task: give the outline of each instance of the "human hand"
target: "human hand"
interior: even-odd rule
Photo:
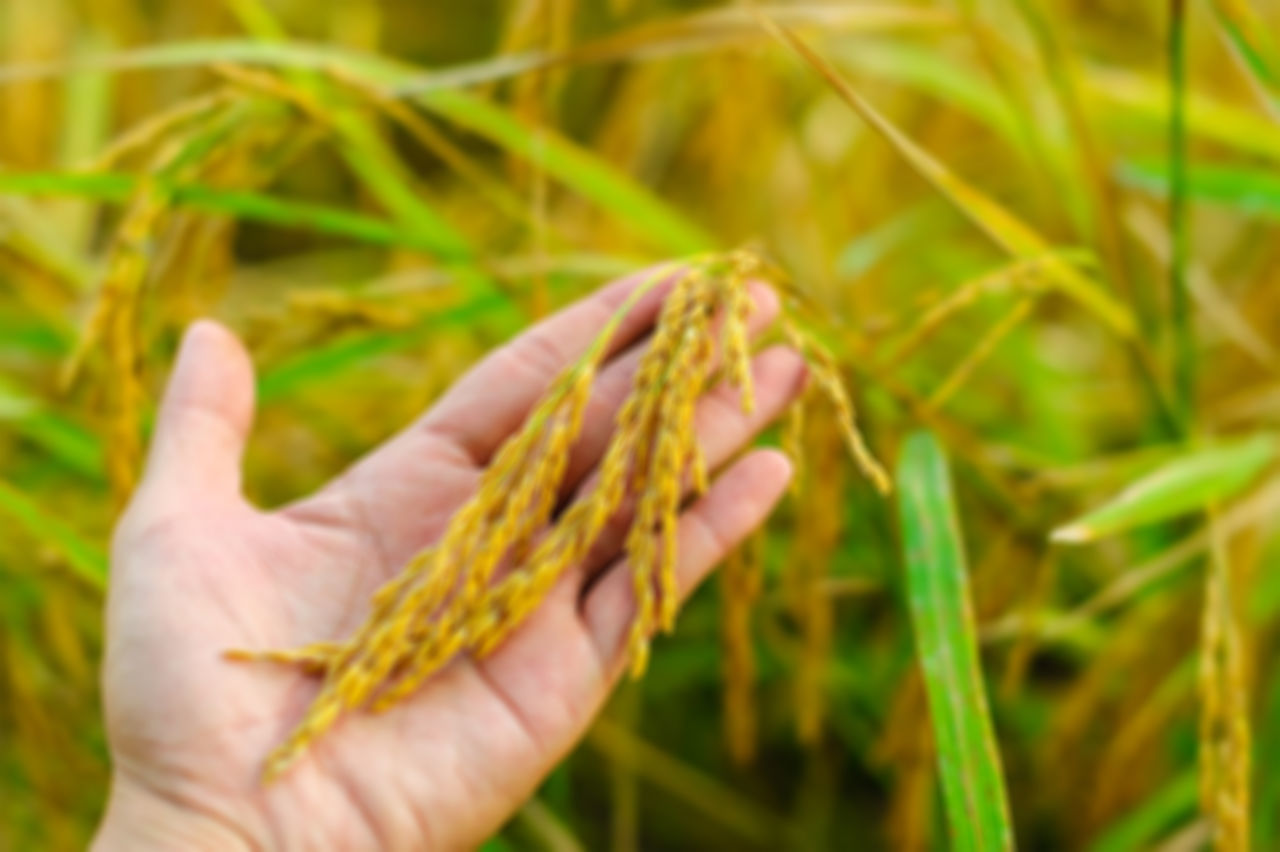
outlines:
[[[223,327],[203,320],[188,330],[160,409],[145,476],[115,533],[102,686],[114,772],[110,803],[94,845],[99,849],[190,848],[458,849],[472,847],[496,831],[583,734],[625,666],[626,637],[635,607],[618,535],[607,532],[584,564],[566,574],[530,618],[485,659],[459,658],[427,682],[412,698],[379,715],[350,714],[283,776],[266,787],[259,782],[263,758],[288,734],[318,690],[319,680],[288,667],[231,663],[221,656],[226,649],[288,647],[349,635],[364,619],[372,593],[440,532],[474,489],[487,460],[514,431],[556,374],[579,357],[643,275],[616,283],[567,308],[488,356],[419,419],[313,495],[276,511],[260,511],[241,496],[240,464],[254,409],[252,364],[239,341]],[[687,595],[729,549],[762,521],[786,487],[791,468],[778,452],[757,449],[737,459],[680,518],[678,576],[681,593]],[[728,387],[712,391],[699,402],[696,429],[710,467],[725,464],[800,392],[806,372],[800,355],[778,346],[754,357],[757,409],[744,415]],[[666,288],[661,286],[642,298],[615,334],[570,462],[561,500],[588,479],[601,456]],[[752,285],[754,330],[765,328],[779,308],[766,286]]]

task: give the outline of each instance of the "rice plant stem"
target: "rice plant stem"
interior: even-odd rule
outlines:
[[[1195,378],[1195,343],[1191,320],[1191,310],[1187,271],[1189,243],[1186,188],[1187,146],[1185,104],[1186,78],[1186,0],[1170,0],[1169,41],[1168,45],[1171,83],[1171,95],[1169,121],[1170,172],[1169,221],[1171,237],[1170,288],[1171,328],[1173,340],[1173,380],[1176,400],[1184,426],[1191,420],[1194,408]]]
[[[1149,305],[1144,292],[1135,287],[1131,277],[1119,216],[1121,200],[1097,137],[1087,117],[1079,91],[1078,74],[1070,54],[1064,47],[1043,4],[1029,0],[1019,0],[1016,4],[1038,45],[1052,86],[1063,111],[1076,146],[1080,169],[1085,179],[1086,191],[1093,205],[1093,229],[1105,263],[1120,293],[1135,302],[1141,317],[1150,316]]]

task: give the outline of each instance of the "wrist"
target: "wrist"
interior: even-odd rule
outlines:
[[[184,849],[197,850],[246,850],[252,848],[247,836],[223,820],[144,790],[116,776],[113,780],[107,807],[91,846],[92,852],[116,852],[120,850]]]

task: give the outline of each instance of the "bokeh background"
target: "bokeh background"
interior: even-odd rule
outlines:
[[[1280,485],[1269,450],[1208,511],[1073,547],[1051,541],[1049,532],[1208,440],[1256,440],[1280,419],[1280,73],[1276,0],[962,0],[751,4],[615,0],[209,0],[5,0],[0,6],[0,849],[72,849],[84,845],[101,810],[109,774],[96,683],[109,530],[135,475],[155,401],[181,328],[196,316],[215,315],[246,337],[260,372],[260,409],[246,476],[253,498],[271,506],[305,493],[405,423],[478,356],[538,316],[613,277],[672,256],[750,244],[773,258],[826,318],[873,448],[890,463],[909,431],[931,429],[951,458],[985,680],[1016,835],[1025,849],[1190,849],[1280,845],[1280,576],[1276,538]],[[766,581],[751,618],[756,679],[744,683],[721,647],[725,593],[712,582],[690,604],[674,637],[658,641],[648,677],[624,689],[589,737],[491,844],[492,849],[949,849],[928,703],[912,631],[896,512],[842,461],[838,433],[815,421],[804,435],[811,472],[760,544]],[[799,35],[844,83],[845,93],[763,27],[756,10]],[[759,728],[734,759],[725,712]],[[1198,663],[1203,634],[1226,661],[1216,682]],[[850,108],[850,91],[901,134],[895,139]],[[1015,241],[991,201],[1034,241]]]

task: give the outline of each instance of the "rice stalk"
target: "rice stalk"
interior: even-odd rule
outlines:
[[[923,675],[917,667],[911,667],[903,675],[890,696],[884,729],[874,747],[875,760],[894,775],[891,796],[884,815],[884,831],[893,849],[917,851],[935,848],[932,843],[937,777],[935,766],[935,743],[931,728]]]
[[[0,207],[0,271],[4,271],[6,281],[19,300],[51,325],[66,327],[65,312],[69,304],[73,303],[79,289],[77,281],[69,276],[67,270],[58,267],[55,260],[47,256],[23,234],[15,228],[9,229],[3,219],[4,210]]]
[[[793,475],[789,487],[792,496],[798,497],[802,492],[802,484],[805,480],[808,472],[805,463],[805,450],[804,443],[805,423],[804,404],[797,404],[790,407],[784,416],[781,434],[781,445],[793,467]]]
[[[960,312],[990,297],[1009,293],[1036,294],[1045,291],[1044,278],[1036,274],[1044,265],[1043,258],[1025,258],[1005,265],[989,273],[962,283],[949,295],[930,306],[919,319],[883,357],[880,368],[887,370],[897,367],[934,337],[947,321]]]
[[[1193,652],[1197,613],[1194,598],[1183,589],[1175,594],[1149,599],[1117,621],[1106,635],[1105,653],[1095,653],[1071,685],[1059,697],[1057,710],[1038,747],[1037,761],[1047,794],[1059,797],[1075,819],[1062,826],[1080,839],[1101,827],[1090,818],[1101,809],[1094,796],[1104,753],[1096,744],[1109,744],[1117,737],[1114,720],[1129,719],[1156,694],[1171,672]],[[1145,773],[1149,783],[1157,767],[1127,766],[1129,774]],[[1161,642],[1152,642],[1152,636],[1163,637]]]
[[[1034,0],[1016,0],[1018,11],[1027,23],[1037,44],[1053,90],[1066,117],[1077,151],[1079,166],[1092,207],[1094,238],[1117,290],[1131,302],[1135,302],[1148,313],[1150,299],[1133,282],[1119,215],[1123,205],[1110,165],[1085,110],[1079,79],[1080,74],[1074,58],[1065,48],[1047,9]]]
[[[533,223],[531,238],[533,252],[542,257],[546,252],[549,193],[549,182],[544,162],[546,126],[554,122],[566,78],[565,68],[553,66],[543,66],[513,80],[513,113],[532,129],[525,160],[513,158],[511,165],[516,182],[528,186],[528,219]],[[512,36],[542,46],[549,55],[563,55],[570,49],[577,0],[538,0],[533,18],[538,26],[524,28],[525,32],[513,29]],[[539,274],[533,278],[530,309],[534,316],[544,315],[550,308],[550,297],[546,275]]]
[[[77,531],[68,526],[52,509],[40,505],[28,495],[6,481],[0,480],[0,517],[6,517],[11,529],[22,529],[42,542],[74,575],[97,593],[105,593],[108,566],[108,559],[104,549],[86,539]]]
[[[61,238],[47,214],[28,199],[7,197],[0,201],[0,245],[6,255],[12,254],[23,264],[30,267],[51,285],[52,292],[37,294],[24,285],[24,296],[31,295],[35,303],[43,309],[47,300],[51,309],[54,300],[65,312],[67,299],[85,291],[92,276],[88,261]],[[50,322],[65,322],[65,316],[50,317]]]
[[[141,359],[138,339],[139,301],[149,267],[149,241],[168,205],[166,196],[151,181],[143,180],[114,240],[94,314],[78,348],[71,356],[64,377],[66,383],[72,382],[88,347],[100,339],[107,358],[107,368],[111,377],[106,387],[109,416],[107,427],[107,472],[116,504],[122,506],[135,485],[142,460],[141,410],[144,394],[140,373]]]
[[[1222,852],[1243,852],[1251,847],[1250,823],[1251,735],[1248,704],[1250,691],[1246,682],[1244,636],[1233,568],[1216,510],[1210,510],[1208,520],[1212,544],[1205,585],[1199,675],[1200,697],[1200,789],[1202,810],[1212,823],[1214,848]]]
[[[841,454],[843,438],[840,427],[831,417],[809,417],[803,441],[816,461],[815,469],[822,473],[807,478],[796,512],[796,528],[789,576],[793,617],[800,630],[800,644],[794,683],[794,695],[797,739],[803,744],[813,746],[820,742],[826,711],[826,681],[834,643],[834,604],[828,589],[830,571],[844,525],[843,510],[844,481],[839,464],[832,464]]]
[[[1280,45],[1263,16],[1246,0],[1210,0],[1216,17],[1239,60],[1243,63],[1259,86],[1273,117],[1280,115]]]
[[[835,419],[850,455],[863,475],[870,481],[879,493],[886,494],[892,489],[890,476],[874,456],[857,424],[858,420],[853,402],[840,375],[836,360],[823,343],[814,336],[803,331],[796,322],[783,319],[782,326],[784,337],[806,360],[816,391],[824,397],[834,409]]]
[[[1058,575],[1056,562],[1051,554],[1040,554],[1036,560],[1035,572],[1028,591],[1015,616],[1021,623],[1020,632],[1009,651],[1000,685],[1000,694],[1004,697],[1014,696],[1024,686],[1030,665],[1038,649],[1039,627],[1050,598],[1054,583]]]
[[[1168,281],[1170,354],[1176,402],[1185,427],[1194,415],[1197,353],[1192,318],[1192,308],[1187,269],[1190,248],[1189,209],[1187,186],[1188,152],[1186,117],[1187,63],[1186,0],[1169,0],[1168,54],[1170,86],[1168,141],[1170,167],[1168,225],[1171,245]]]
[[[1220,333],[1252,358],[1261,366],[1274,373],[1280,373],[1280,351],[1256,327],[1256,319],[1247,316],[1241,306],[1229,296],[1221,282],[1214,278],[1205,263],[1188,261],[1186,275],[1191,297],[1207,325],[1215,326]],[[1169,265],[1172,261],[1172,240],[1170,234],[1155,212],[1145,207],[1133,206],[1126,212],[1126,225],[1144,245],[1159,263]]]
[[[763,24],[776,38],[825,79],[840,97],[948,200],[1000,247],[1016,258],[1048,255],[1051,247],[1045,237],[996,201],[964,181],[903,133],[860,94],[824,59],[795,34],[764,17]],[[1049,259],[1046,264],[1046,275],[1057,286],[1095,314],[1098,319],[1122,340],[1133,341],[1139,329],[1130,310],[1091,279],[1060,259]]]
[[[397,151],[374,124],[349,104],[332,101],[333,87],[325,77],[304,69],[286,72],[287,79],[240,70],[230,72],[255,85],[262,85],[277,92],[282,98],[332,130],[339,143],[337,149],[350,169],[402,228],[426,245],[434,256],[456,268],[461,282],[476,294],[501,291],[491,279],[475,266],[476,251],[466,236],[455,228],[424,199]],[[288,33],[275,17],[273,10],[259,0],[232,0],[229,6],[245,28],[260,40],[274,46],[288,42]]]
[[[1025,154],[1036,167],[1033,171],[1040,184],[1037,188],[1046,196],[1050,189],[1044,173],[1051,172],[1055,164],[1048,150],[1043,129],[1035,119],[1034,105],[1017,57],[1007,44],[1003,44],[1000,37],[994,29],[981,20],[977,0],[960,0],[957,5],[962,22],[975,46],[980,62],[1010,108],[1017,140],[1025,150]]]
[[[174,213],[168,237],[153,265],[157,290],[168,295],[166,314],[179,324],[184,324],[209,311],[226,289],[234,266],[234,241],[238,224],[231,220],[201,217],[188,210]],[[228,181],[249,181],[250,166],[241,163],[241,169],[227,169],[224,173]]]
[[[191,125],[208,121],[213,114],[234,101],[234,94],[223,89],[207,94],[191,98],[153,115],[134,125],[115,139],[84,166],[84,171],[97,172],[108,171],[119,162],[148,151],[168,138]]]
[[[763,576],[763,540],[757,533],[730,554],[720,571],[722,664],[724,732],[730,757],[738,765],[746,765],[754,759],[757,749],[758,723],[755,694],[757,673],[752,622],[754,610],[762,590]]]
[[[710,820],[733,832],[734,836],[753,848],[794,848],[785,841],[791,837],[790,824],[770,807],[743,795],[717,778],[640,738],[625,726],[606,718],[600,718],[590,730],[587,742],[605,757],[623,764],[644,781],[683,803],[703,818]]]
[[[424,150],[436,157],[456,175],[468,183],[503,212],[517,220],[533,226],[532,217],[527,205],[505,183],[491,175],[476,160],[436,127],[410,103],[403,101],[359,76],[336,66],[325,70],[326,77],[342,87],[399,126]]]
[[[1042,641],[1060,640],[1082,630],[1095,620],[1124,605],[1133,603],[1180,569],[1189,568],[1197,558],[1209,550],[1211,543],[1207,530],[1199,530],[1174,543],[1148,560],[1129,569],[1076,606],[1035,628]],[[1258,489],[1258,493],[1224,511],[1219,521],[1223,536],[1230,538],[1242,532],[1263,526],[1280,511],[1280,480]],[[988,625],[983,632],[984,640],[991,641],[1020,635],[1018,624],[1022,619],[1003,618]]]
[[[904,133],[846,81],[835,68],[795,34],[766,17],[760,16],[761,24],[779,41],[822,76],[843,101],[901,155],[913,168],[1002,249],[1014,257],[1039,256],[1049,252],[1051,244],[1041,233],[1013,214],[1010,210],[962,179]],[[1051,260],[1046,264],[1045,277],[1057,288],[1087,309],[1121,341],[1164,432],[1180,436],[1186,432],[1175,402],[1169,400],[1161,376],[1140,333],[1140,326],[1132,310],[1092,278],[1061,259]]]
[[[1151,693],[1129,713],[1125,713],[1099,762],[1089,815],[1090,821],[1096,824],[1110,823],[1128,802],[1139,799],[1150,785],[1150,772],[1133,771],[1131,767],[1150,767],[1160,765],[1164,745],[1159,736],[1193,707],[1196,683],[1196,665],[1190,659],[1177,664]]]
[[[230,651],[231,658],[295,663],[305,670],[325,670],[322,687],[301,722],[267,760],[264,781],[278,776],[344,713],[361,708],[382,711],[403,700],[459,652],[481,657],[493,651],[539,604],[564,571],[582,560],[607,524],[627,504],[635,506],[625,538],[637,608],[628,636],[626,653],[633,677],[644,673],[652,634],[673,629],[678,603],[675,567],[677,522],[687,485],[704,486],[705,473],[693,426],[695,406],[715,375],[716,335],[726,382],[738,390],[744,411],[753,405],[746,326],[751,307],[746,278],[761,271],[760,261],[747,251],[694,258],[677,274],[603,455],[597,484],[553,521],[550,514],[607,342],[636,299],[671,273],[669,267],[639,287],[603,330],[586,355],[555,379],[520,431],[508,440],[485,472],[475,495],[457,511],[438,542],[413,557],[399,575],[374,594],[369,618],[346,642],[318,643],[288,652]],[[887,490],[888,478],[874,461],[852,422],[852,408],[829,355],[798,330],[792,330],[836,410],[838,429],[858,460]]]
[[[61,379],[65,389],[75,382],[90,352],[101,343],[109,378],[106,384],[108,480],[117,505],[122,505],[135,486],[142,463],[142,410],[145,399],[142,377],[143,343],[141,308],[146,287],[153,273],[156,239],[173,205],[172,183],[186,175],[244,160],[261,138],[245,130],[252,106],[246,103],[243,109],[216,111],[186,134],[170,138],[159,149],[138,181],[108,252],[99,291],[81,337],[64,363]]]
[[[939,408],[958,391],[982,362],[986,360],[1005,337],[1030,316],[1034,303],[1034,297],[1022,297],[975,343],[973,348],[940,384],[928,400],[927,404],[932,408]]]
[[[30,80],[9,89],[0,101],[0,118],[6,128],[21,128],[23,132],[8,132],[0,142],[0,159],[7,163],[30,167],[41,161],[54,135],[56,100],[50,96],[52,86],[47,82]],[[5,65],[38,64],[63,54],[67,49],[69,35],[65,27],[59,26],[58,16],[49,14],[40,4],[27,2],[9,2],[0,12],[0,48],[3,52]]]

